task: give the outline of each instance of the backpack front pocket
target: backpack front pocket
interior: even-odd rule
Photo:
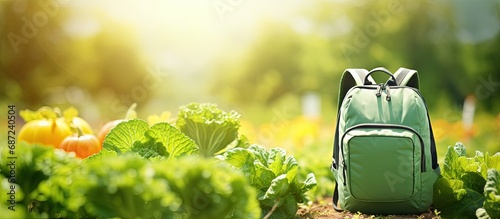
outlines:
[[[420,171],[425,169],[425,163],[423,153],[423,143],[421,138],[413,129],[404,126],[377,124],[372,125],[368,124],[364,124],[349,128],[342,139],[344,151],[347,188],[350,192],[353,198],[364,201],[384,201],[389,202],[406,200],[412,198],[415,193],[415,183],[420,181]]]

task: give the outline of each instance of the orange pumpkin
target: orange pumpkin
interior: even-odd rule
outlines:
[[[22,127],[19,133],[18,141],[24,141],[30,143],[38,143],[55,147],[58,147],[64,139],[72,134],[70,127],[61,119],[41,119],[39,120],[34,120],[27,123]]]
[[[77,155],[76,156],[83,159],[88,157],[99,152],[102,148],[101,145],[98,140],[94,135],[90,134],[82,134],[80,131],[79,135],[75,135],[67,137],[64,140],[60,145],[59,148],[64,150],[67,152],[73,152]]]

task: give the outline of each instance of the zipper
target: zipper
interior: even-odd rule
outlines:
[[[384,90],[386,91],[386,100],[389,101],[391,100],[390,92],[390,88],[389,85],[387,85],[380,83],[382,84],[378,84],[376,88],[376,93],[374,94],[378,97],[382,96],[381,95],[381,91]]]
[[[351,90],[352,90],[356,88],[371,89],[377,89],[375,90],[381,89],[380,85],[375,85],[377,86],[371,85],[358,85],[349,89],[345,96],[351,92]],[[417,95],[421,97],[425,104],[425,100],[422,95],[418,89],[412,87],[402,86],[391,86],[391,89],[397,89],[404,88],[413,90]],[[380,91],[377,93],[381,93]]]
[[[354,129],[361,128],[393,128],[404,129],[409,131],[415,134],[418,138],[420,142],[421,148],[421,172],[425,172],[426,166],[425,151],[424,142],[421,136],[412,128],[407,126],[392,124],[376,124],[364,123],[366,124],[361,124],[353,126],[347,129],[341,138],[341,139],[340,143],[343,144],[343,141],[346,134],[350,131]],[[343,161],[344,169],[344,184],[345,182],[345,176],[346,166],[345,161]],[[343,145],[341,148],[341,155],[343,156],[344,154]]]
[[[391,100],[390,92],[390,88],[389,85],[387,85],[385,86],[386,90],[386,100],[389,101]]]
[[[379,97],[381,96],[381,88],[382,90],[384,85],[383,84],[379,84],[378,86],[377,84],[377,90],[375,94],[378,98]]]

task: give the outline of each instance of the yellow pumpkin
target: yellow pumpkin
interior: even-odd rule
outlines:
[[[41,119],[31,121],[25,124],[21,129],[18,137],[19,141],[24,141],[30,143],[37,143],[49,146],[58,147],[64,139],[72,134],[70,127],[62,120],[58,119]]]

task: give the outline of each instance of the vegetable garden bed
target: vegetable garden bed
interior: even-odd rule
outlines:
[[[0,174],[0,208],[9,210],[1,217],[10,218],[210,218],[264,218],[268,219],[297,218],[406,218],[463,217],[500,218],[500,152],[493,155],[479,152],[473,157],[466,157],[464,146],[460,143],[449,147],[442,165],[442,175],[434,185],[434,210],[418,215],[399,215],[379,216],[345,212],[336,212],[332,207],[331,198],[318,198],[332,193],[324,185],[333,183],[327,166],[313,162],[300,162],[282,148],[268,148],[251,143],[239,132],[239,114],[233,111],[226,113],[212,104],[190,104],[180,108],[177,120],[168,122],[155,119],[147,121],[135,118],[130,111],[126,119],[115,125],[105,137],[99,152],[93,155],[84,153],[86,144],[80,144],[75,148],[60,148],[52,141],[37,142],[39,129],[49,133],[41,137],[44,141],[55,129],[58,142],[62,141],[60,129],[75,129],[76,109],[66,110],[62,113],[44,108],[36,112],[24,111],[20,114],[27,120],[36,120],[27,138],[19,141],[15,146],[1,147]],[[83,133],[81,127],[76,127],[79,136],[67,136],[78,142]],[[54,123],[51,130],[39,124]],[[315,172],[321,177],[317,184]],[[307,205],[311,200],[315,204]]]

